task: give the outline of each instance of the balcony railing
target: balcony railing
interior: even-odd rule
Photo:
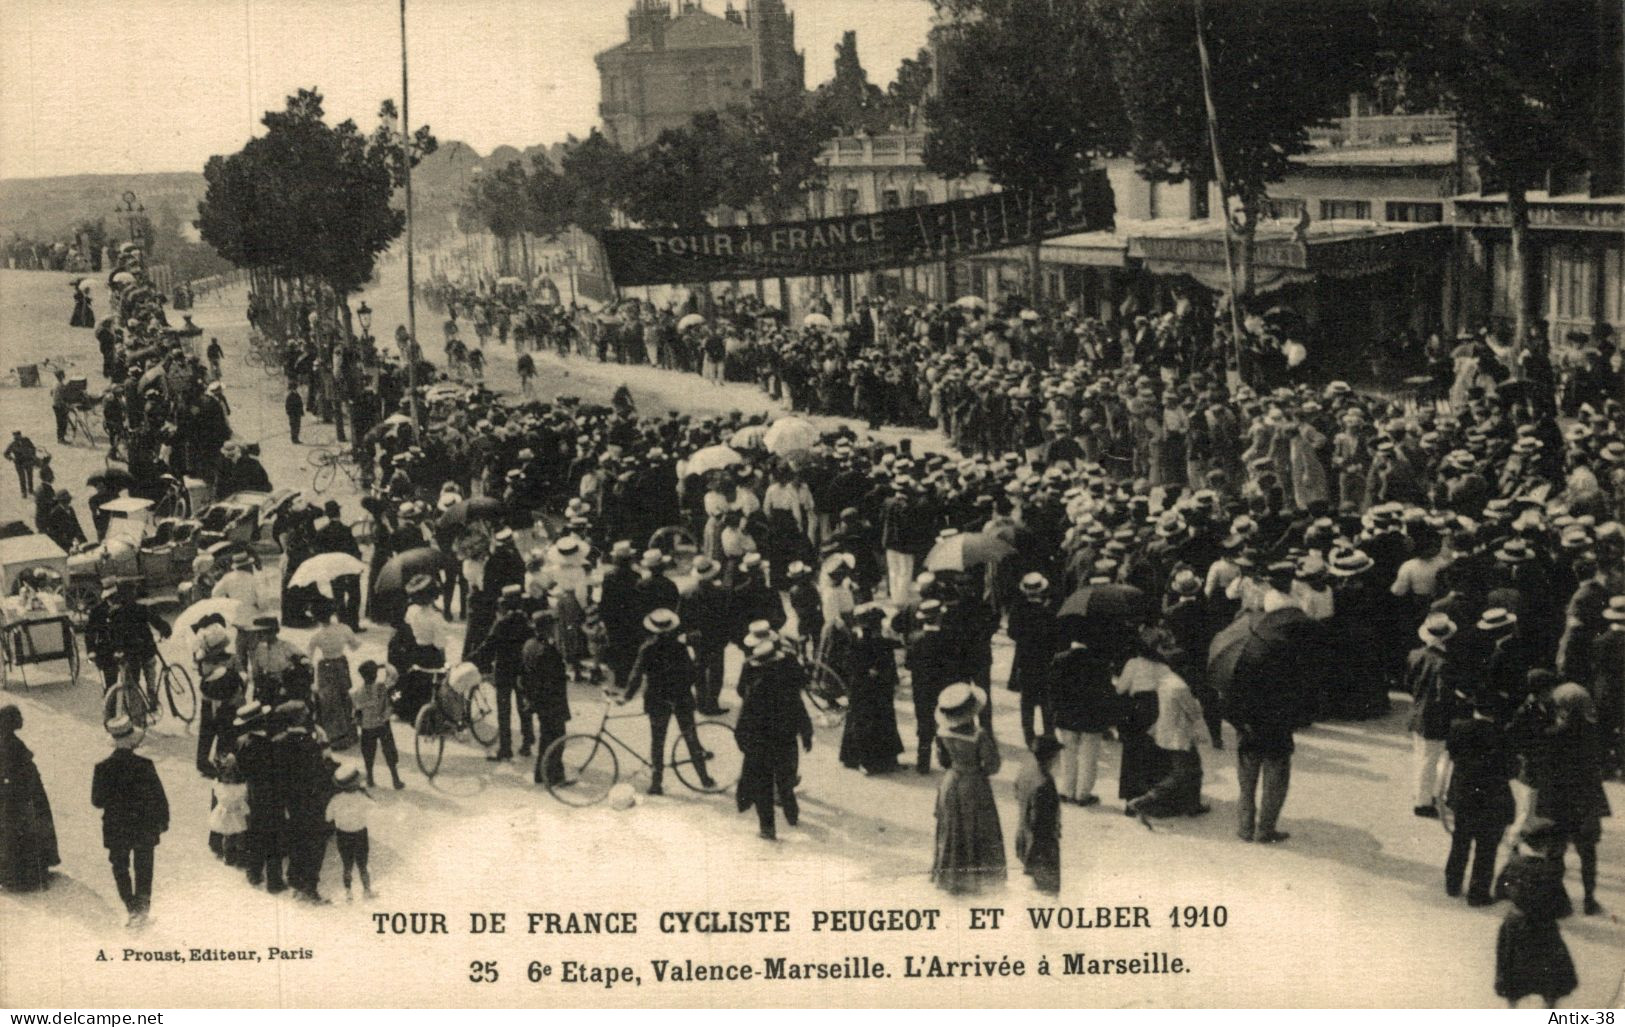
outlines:
[[[876,136],[841,136],[831,141],[823,150],[822,159],[827,166],[900,165],[918,165],[922,163],[925,138],[923,134],[889,134]]]
[[[1309,138],[1319,143],[1337,146],[1348,145],[1397,144],[1454,139],[1456,131],[1456,120],[1454,114],[1434,114],[1348,117],[1333,120],[1333,124],[1309,128]]]

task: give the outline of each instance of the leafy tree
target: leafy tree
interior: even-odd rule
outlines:
[[[623,204],[627,193],[632,166],[630,157],[595,128],[584,140],[568,139],[561,167],[571,206],[570,221],[585,231],[595,234],[613,224],[613,212]]]
[[[926,103],[927,135],[923,161],[929,170],[951,178],[983,171],[1005,189],[1030,190],[1082,178],[1100,157],[1121,152],[1127,147],[1129,126],[1112,77],[1104,40],[1085,0],[935,0],[940,12],[952,18],[937,96]],[[1029,272],[1035,293],[1039,282],[1039,245],[1029,246]]]
[[[921,48],[914,57],[902,59],[893,82],[887,87],[886,98],[888,120],[891,127],[905,130],[912,129],[917,122],[926,95],[935,76],[934,63],[929,49]]]
[[[267,112],[261,121],[267,130],[233,155],[211,157],[203,171],[208,186],[195,223],[205,241],[233,265],[270,274],[285,284],[298,283],[300,293],[308,296],[307,282],[327,287],[335,307],[344,307],[344,297],[369,281],[377,258],[404,229],[405,215],[390,204],[395,186],[409,159],[415,162],[434,148],[434,138],[425,127],[416,132],[409,147],[386,122],[393,105],[383,105],[386,125],[368,137],[350,119],[332,127],[325,122],[321,93],[303,88],[287,99],[284,110]]]
[[[847,30],[835,50],[834,73],[832,79],[817,88],[817,101],[843,134],[869,133],[874,134],[886,131],[889,127],[890,114],[885,92],[869,81],[858,55],[856,32]]]
[[[1401,66],[1458,115],[1465,147],[1476,162],[1485,187],[1506,192],[1510,224],[1509,288],[1514,297],[1514,341],[1521,346],[1527,338],[1536,303],[1530,289],[1528,191],[1544,187],[1549,173],[1590,170],[1617,188],[1623,108],[1618,6],[1589,0],[1419,0],[1394,22],[1396,35],[1402,34]]]
[[[1382,65],[1381,0],[1120,0],[1084,0],[1104,36],[1116,86],[1131,127],[1132,152],[1142,173],[1156,182],[1209,181],[1216,179],[1198,45],[1198,13],[1209,60],[1213,102],[1219,127],[1218,145],[1228,189],[1231,221],[1241,239],[1241,293],[1251,293],[1252,244],[1269,183],[1280,180],[1289,170],[1291,158],[1310,149],[1307,129],[1338,114],[1350,93],[1370,87]]]

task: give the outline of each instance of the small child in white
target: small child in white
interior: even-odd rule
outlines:
[[[371,886],[368,862],[369,844],[368,821],[372,799],[363,786],[360,768],[350,765],[341,767],[333,775],[337,790],[327,806],[326,818],[335,827],[337,848],[341,859],[343,881],[347,902],[352,900],[352,871],[359,871],[364,897],[369,899],[377,897]]]
[[[209,817],[210,832],[221,837],[222,847],[218,855],[230,867],[244,864],[243,851],[249,809],[246,784],[238,770],[234,754],[227,754],[218,761],[216,778],[212,785],[213,805]]]

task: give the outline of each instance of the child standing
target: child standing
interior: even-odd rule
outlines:
[[[1046,894],[1058,894],[1060,887],[1060,841],[1061,829],[1058,790],[1053,777],[1054,767],[1064,747],[1050,735],[1035,737],[1032,759],[1019,776],[1015,786],[1020,812],[1019,828],[1015,841],[1015,850],[1035,888]]]
[[[401,789],[405,787],[398,773],[398,755],[390,722],[390,692],[398,677],[393,667],[370,660],[362,662],[358,669],[361,680],[350,692],[350,698],[355,707],[361,730],[361,746],[368,787],[374,785],[373,772],[375,754],[381,743],[384,757],[392,778],[394,789]]]
[[[1518,850],[1502,873],[1502,883],[1515,908],[1504,918],[1497,936],[1495,990],[1513,1009],[1528,995],[1539,994],[1549,1009],[1555,1006],[1557,1000],[1573,992],[1578,984],[1572,959],[1556,922],[1573,910],[1562,883],[1562,832],[1553,822],[1536,816],[1526,826]]]
[[[365,899],[376,898],[371,886],[368,862],[369,848],[368,821],[372,799],[362,786],[360,769],[346,765],[334,772],[334,784],[338,791],[328,802],[326,818],[336,829],[336,841],[342,867],[342,877],[347,901],[352,900],[352,871],[359,871]]]
[[[216,854],[230,867],[245,865],[246,861],[242,858],[248,811],[247,786],[238,770],[235,754],[227,754],[218,761],[215,780],[212,785],[213,807],[210,812],[209,825],[211,836],[220,836],[222,848]]]

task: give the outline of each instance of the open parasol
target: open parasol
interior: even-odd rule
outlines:
[[[678,321],[676,326],[678,331],[684,331],[697,325],[703,325],[706,319],[701,315],[697,313],[691,313],[684,316]]]
[[[436,575],[450,566],[450,558],[439,550],[426,546],[412,549],[390,558],[382,567],[373,583],[372,591],[375,596],[404,594],[405,585],[415,576],[421,574]]]
[[[725,445],[713,445],[697,451],[689,457],[686,467],[688,473],[703,474],[743,462],[743,457],[734,449]]]
[[[314,585],[331,598],[331,583],[335,578],[347,576],[359,576],[366,571],[367,565],[357,558],[343,552],[329,552],[315,555],[303,560],[288,579],[289,587],[304,587]]]
[[[832,326],[831,318],[821,313],[814,312],[804,316],[801,323],[805,327],[809,327],[828,328]]]
[[[767,425],[756,424],[746,426],[733,433],[729,440],[729,445],[737,449],[758,449],[763,448],[763,439],[767,431]]]
[[[811,448],[818,443],[821,436],[819,429],[809,422],[797,417],[787,417],[774,421],[766,430],[762,439],[763,448],[776,455],[782,455]]]
[[[973,295],[966,295],[960,297],[954,301],[955,305],[967,309],[986,309],[987,303],[983,298]]]
[[[989,564],[996,563],[1012,554],[1015,550],[1009,544],[994,536],[977,533],[962,533],[936,543],[927,556],[924,567],[931,571],[965,571]]]
[[[220,615],[229,626],[238,623],[240,608],[237,600],[222,596],[203,599],[190,605],[176,616],[174,623],[176,628],[196,634],[198,623],[212,615]]]

